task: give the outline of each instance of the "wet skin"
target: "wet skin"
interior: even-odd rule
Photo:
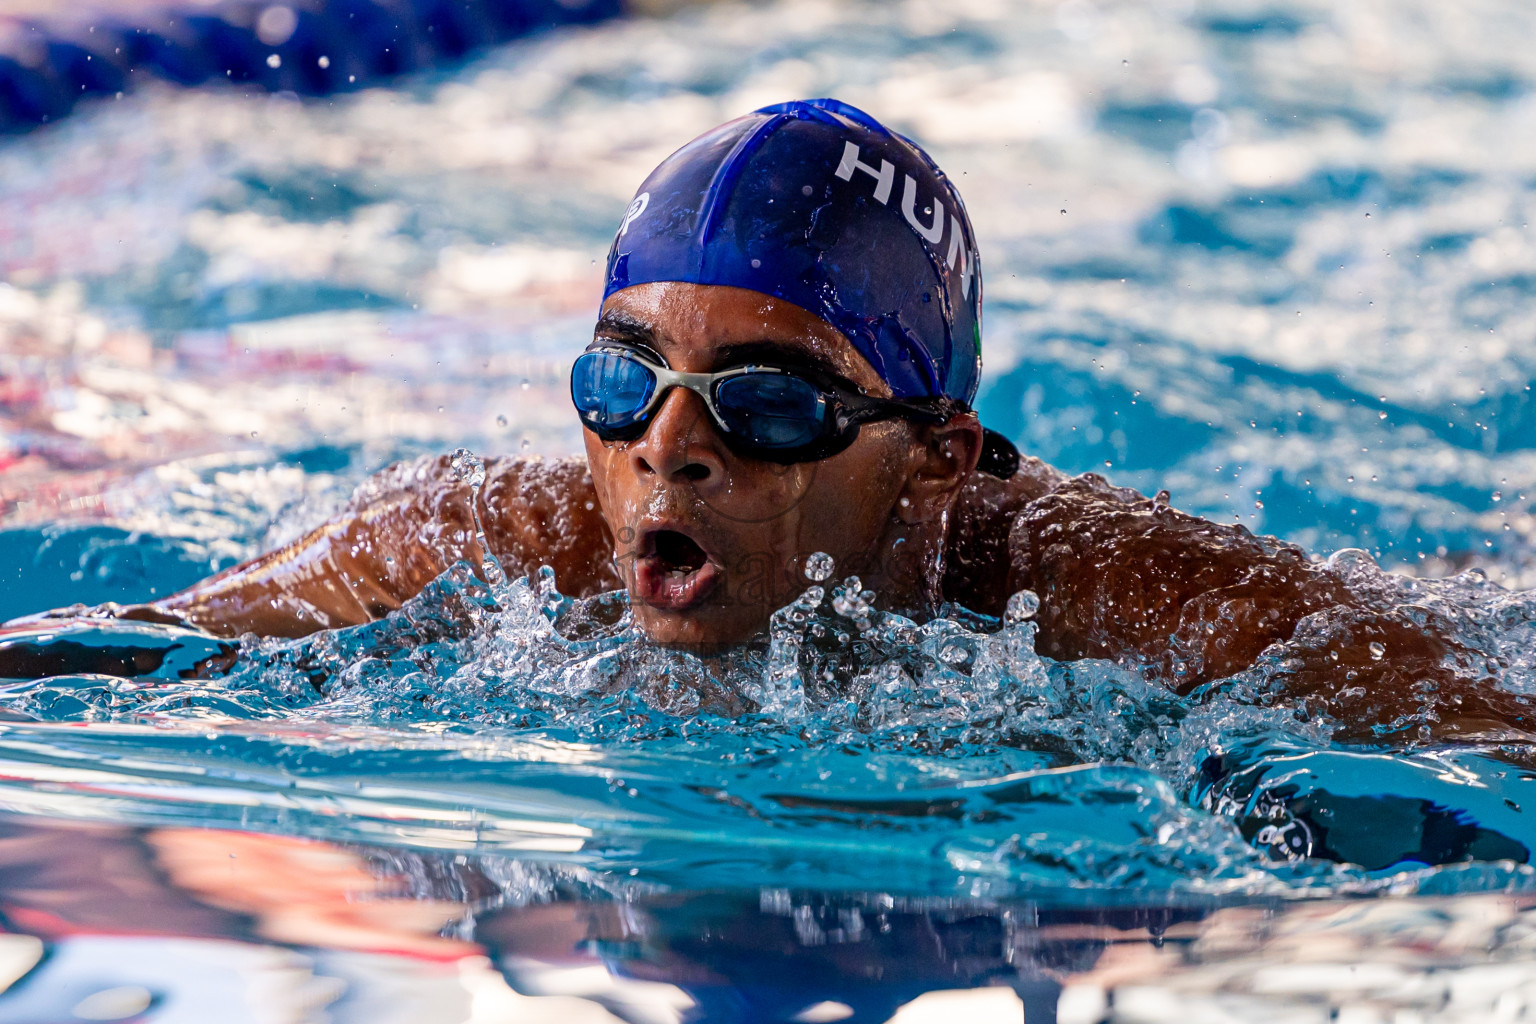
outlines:
[[[1295,546],[1183,513],[1089,474],[1073,479],[1032,458],[1006,483],[974,472],[980,430],[968,415],[935,429],[903,422],[867,425],[851,448],[828,459],[785,467],[739,456],[726,448],[700,397],[680,388],[669,393],[644,437],[608,445],[588,434],[586,459],[492,459],[481,501],[488,542],[512,577],[552,565],[563,593],[581,596],[629,586],[639,622],[656,641],[702,649],[749,639],[802,587],[801,566],[811,551],[832,553],[840,574],[857,571],[886,604],[922,614],[942,598],[996,616],[1010,594],[1028,587],[1040,596],[1037,649],[1054,659],[1107,658],[1134,666],[1182,694],[1239,672],[1307,626],[1270,678],[1271,691],[1341,721],[1339,738],[1366,741],[1440,737],[1533,741],[1526,699],[1492,685],[1484,657],[1453,642],[1454,625],[1351,589]],[[446,457],[392,467],[360,488],[349,511],[291,544],[152,605],[115,610],[122,617],[189,623],[216,634],[297,635],[364,622],[388,614],[460,558],[479,564],[467,487],[454,479]],[[806,312],[757,293],[729,288],[657,283],[612,295],[597,336],[646,346],[677,370],[703,372],[762,358],[764,345],[785,358],[816,361],[875,395],[888,392],[844,337]]]

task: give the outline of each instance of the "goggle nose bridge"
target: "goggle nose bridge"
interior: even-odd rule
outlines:
[[[637,419],[645,419],[652,415],[669,391],[676,387],[683,387],[699,396],[717,427],[725,434],[730,434],[730,428],[720,415],[713,393],[714,384],[722,380],[751,373],[793,376],[775,367],[765,366],[742,366],[716,372],[695,372],[679,371],[655,362],[632,350],[615,350],[614,352],[637,363],[650,371],[656,381],[652,395],[635,415]],[[826,404],[825,396],[817,394],[818,407]]]
[[[728,429],[718,413],[712,392],[713,384],[724,375],[712,373],[677,371],[667,367],[654,365],[643,359],[635,359],[650,371],[656,379],[656,384],[651,398],[636,416],[644,419],[660,406],[669,392],[675,388],[681,387],[699,396],[717,427],[723,431]]]

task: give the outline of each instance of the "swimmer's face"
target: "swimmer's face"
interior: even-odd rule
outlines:
[[[597,495],[615,540],[615,558],[639,624],[657,642],[701,648],[737,643],[762,632],[770,614],[809,586],[803,571],[808,555],[824,551],[836,560],[836,579],[853,572],[892,602],[913,602],[923,593],[921,549],[975,465],[982,435],[973,415],[961,416],[938,428],[899,420],[867,424],[849,448],[819,461],[783,465],[737,454],[724,441],[701,396],[681,387],[666,392],[643,435],[628,442],[605,442],[586,430],[585,443]],[[890,389],[841,333],[804,309],[757,292],[731,287],[662,282],[635,286],[609,296],[595,337],[647,348],[675,371],[711,372],[751,363],[808,366],[849,380],[871,396],[890,397]]]

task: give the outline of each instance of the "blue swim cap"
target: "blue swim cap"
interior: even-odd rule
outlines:
[[[845,335],[900,398],[945,397],[969,407],[979,384],[981,284],[973,229],[957,191],[922,149],[857,109],[831,98],[772,105],[709,131],[670,156],[646,179],[626,212],[608,257],[604,298],[632,285],[663,281],[742,287],[786,300],[826,320]]]

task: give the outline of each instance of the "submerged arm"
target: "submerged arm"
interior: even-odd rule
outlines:
[[[482,554],[474,533],[468,486],[454,479],[447,456],[397,465],[366,482],[344,513],[282,548],[235,567],[158,602],[125,610],[125,617],[173,616],[216,634],[294,636],[369,621],[399,607],[454,562],[463,559],[478,567]],[[513,578],[549,563],[565,593],[582,595],[620,586],[611,566],[612,542],[600,515],[584,459],[549,459],[491,459],[479,506],[489,545]]]

